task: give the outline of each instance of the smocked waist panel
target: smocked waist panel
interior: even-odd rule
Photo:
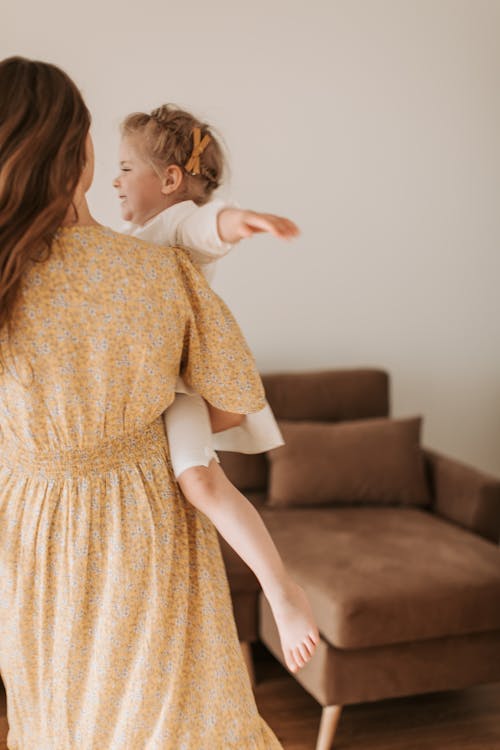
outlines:
[[[90,448],[63,448],[59,450],[33,451],[20,443],[7,441],[0,444],[0,464],[14,470],[30,475],[39,475],[48,478],[87,476],[94,474],[101,474],[114,469],[134,464],[141,460],[154,457],[165,462],[167,453],[167,443],[162,419],[160,418],[134,434],[127,434],[103,441]]]

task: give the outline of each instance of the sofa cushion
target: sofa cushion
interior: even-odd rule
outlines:
[[[266,374],[262,376],[268,400],[277,419],[305,419],[329,422],[333,421],[362,419],[387,416],[389,408],[389,376],[387,372],[372,368],[358,368],[299,373],[282,373]],[[242,491],[267,490],[268,480],[268,463],[265,455],[246,455],[229,452],[219,452],[222,466],[232,483]]]
[[[362,503],[428,505],[430,501],[429,490],[425,476],[423,456],[420,446],[421,418],[361,420],[334,424],[311,422],[280,422],[286,445],[269,452],[270,464],[269,506],[290,506],[338,503]]]
[[[359,368],[355,369],[337,369],[321,371],[277,373],[263,375],[263,381],[270,406],[278,419],[297,420],[315,420],[328,422],[383,417],[389,415],[389,374],[383,370],[372,368]]]
[[[500,630],[500,548],[469,532],[434,516],[425,510],[406,507],[331,507],[302,509],[261,509],[262,516],[291,574],[307,591],[323,637],[336,647],[349,649]]]

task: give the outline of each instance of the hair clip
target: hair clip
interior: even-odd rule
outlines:
[[[185,166],[186,171],[193,175],[197,175],[201,173],[200,161],[200,157],[203,152],[211,140],[210,134],[206,134],[201,141],[201,130],[198,126],[193,129],[193,149],[190,157]]]

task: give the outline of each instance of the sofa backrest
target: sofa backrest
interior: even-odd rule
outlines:
[[[307,372],[278,373],[262,375],[268,401],[277,419],[333,422],[390,416],[389,374],[381,369],[360,368]],[[229,479],[241,490],[247,492],[265,492],[268,484],[268,461],[265,454],[245,455],[230,452],[220,454],[221,464]]]

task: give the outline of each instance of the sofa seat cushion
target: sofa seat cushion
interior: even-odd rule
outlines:
[[[291,574],[307,591],[322,634],[328,642],[339,648],[352,649],[491,631],[500,629],[500,551],[499,547],[424,510],[406,507],[331,507],[302,509],[261,509],[262,516]]]

